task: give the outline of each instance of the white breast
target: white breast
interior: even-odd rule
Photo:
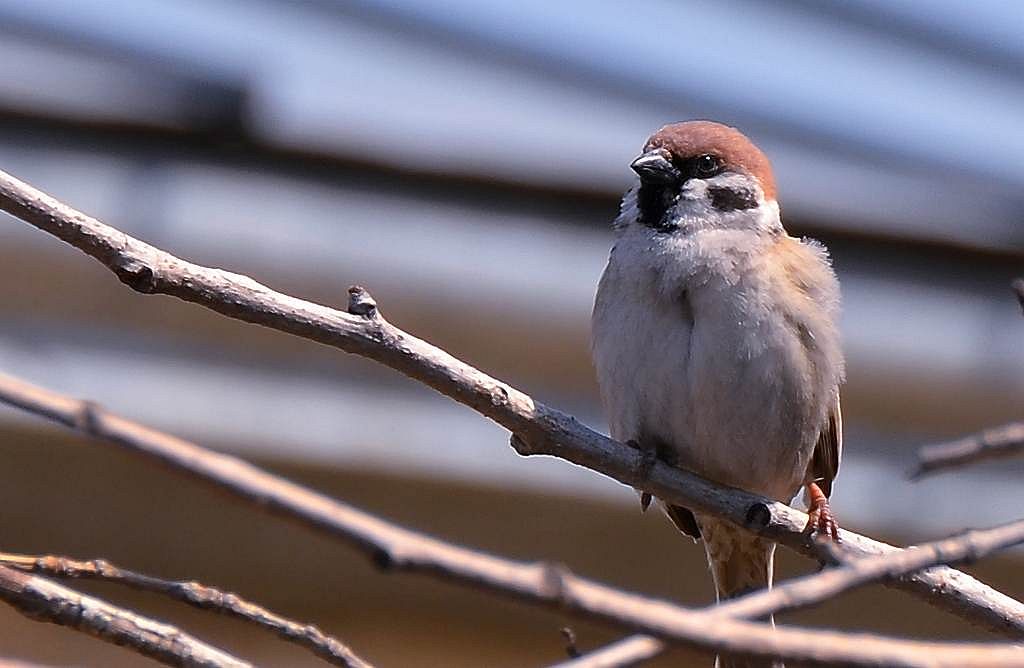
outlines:
[[[807,337],[815,337],[815,323],[804,324],[800,313],[792,310],[765,266],[757,245],[770,242],[752,232],[706,231],[688,235],[660,235],[637,224],[622,228],[598,290],[593,317],[593,349],[595,365],[612,437],[621,440],[655,439],[668,445],[678,458],[678,464],[717,481],[789,501],[802,482],[837,379],[815,372],[828,366],[829,360],[815,360],[816,346],[807,347]],[[826,329],[834,328],[826,316]]]

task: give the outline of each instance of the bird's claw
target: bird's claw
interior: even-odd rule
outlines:
[[[804,533],[809,536],[814,534],[831,537],[834,542],[842,542],[838,532],[839,527],[827,505],[818,511],[809,513],[808,521],[804,529]]]
[[[829,537],[836,543],[840,543],[839,526],[833,514],[827,498],[817,485],[812,483],[808,487],[809,504],[808,517],[803,533],[809,537],[815,534],[820,536]]]

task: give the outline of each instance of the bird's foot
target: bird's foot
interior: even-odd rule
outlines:
[[[829,537],[836,543],[842,542],[839,536],[839,527],[832,512],[827,497],[816,483],[809,483],[806,488],[809,502],[808,520],[803,533],[809,536],[815,533],[820,536]]]

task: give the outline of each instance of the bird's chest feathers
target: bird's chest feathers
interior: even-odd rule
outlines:
[[[762,371],[771,376],[765,357],[774,358],[779,351],[794,342],[793,327],[778,328],[781,322],[802,320],[802,314],[794,311],[798,304],[789,304],[780,298],[777,281],[755,243],[747,240],[748,234],[716,234],[704,233],[693,239],[676,240],[659,253],[649,254],[645,263],[638,263],[637,284],[647,281],[649,298],[645,302],[652,316],[648,326],[657,328],[676,325],[666,321],[666,314],[685,321],[691,337],[689,344],[698,353],[691,363],[691,369],[708,364],[719,371],[742,375]]]
[[[788,295],[761,255],[729,239],[711,238],[704,243],[682,240],[663,248],[647,246],[642,253],[614,255],[601,288],[595,315],[595,350],[601,386],[627,389],[605,396],[615,437],[621,438],[651,437],[671,443],[682,465],[725,482],[779,496],[803,472],[820,416],[818,389],[828,380],[814,378],[820,364],[814,338],[829,334],[820,330],[813,315],[818,307],[803,296]],[[765,481],[752,480],[743,463],[768,456],[778,461],[778,468],[760,466]]]

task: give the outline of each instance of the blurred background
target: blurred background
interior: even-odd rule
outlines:
[[[588,316],[620,195],[632,180],[629,164],[651,132],[669,121],[708,117],[741,127],[773,158],[787,227],[827,243],[842,281],[849,379],[844,391],[846,454],[833,505],[845,527],[903,543],[1012,519],[1019,510],[1021,465],[1000,463],[910,484],[905,478],[915,446],[1024,416],[1024,321],[1007,285],[1024,269],[1024,131],[1024,3],[905,0],[621,2],[361,0],[52,0],[46,3],[0,0],[0,168],[129,233],[194,261],[242,272],[287,293],[338,306],[352,282],[369,286],[389,320],[602,430],[588,348]],[[295,338],[232,321],[166,297],[136,296],[90,258],[6,216],[0,227],[0,369],[62,392],[95,399],[117,412],[254,461],[411,527],[520,559],[559,559],[575,571],[639,591],[699,606],[713,597],[702,553],[618,483],[559,461],[516,457],[502,429],[392,371]],[[334,633],[381,666],[539,666],[562,658],[562,616],[417,576],[380,574],[355,551],[131,457],[5,409],[0,412],[0,492],[5,550],[103,557],[137,570],[225,587]],[[784,621],[947,639],[987,637],[962,621],[876,586]],[[146,660],[66,630],[30,622],[5,608],[0,609],[0,655],[61,665],[131,666]],[[316,666],[316,659],[240,624],[95,585],[90,590],[172,621],[263,666]],[[971,568],[988,582],[1021,596],[1020,557],[1012,554]],[[585,650],[617,637],[615,630],[569,620]],[[678,651],[657,665],[710,665],[709,659]],[[811,564],[784,554],[783,574],[806,572]]]

